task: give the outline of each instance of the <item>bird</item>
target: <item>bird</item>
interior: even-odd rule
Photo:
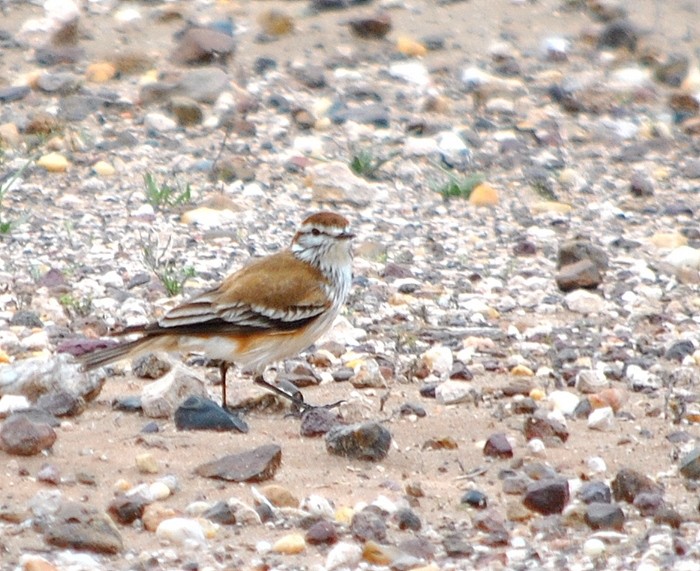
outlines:
[[[255,382],[270,387],[262,376],[267,365],[294,356],[311,345],[329,329],[345,304],[352,284],[352,256],[351,241],[355,236],[346,217],[334,212],[322,211],[310,215],[303,220],[287,248],[271,255],[255,259],[228,276],[216,287],[193,297],[171,309],[151,324],[124,327],[117,335],[140,334],[137,338],[85,354],[78,358],[84,371],[89,371],[119,360],[157,351],[172,353],[202,353],[210,360],[219,363],[222,391],[222,407],[227,408],[226,381],[227,371],[234,364],[253,373]]]

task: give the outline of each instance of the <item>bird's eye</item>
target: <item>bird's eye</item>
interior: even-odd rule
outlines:
[[[311,234],[314,236],[319,236],[321,233],[321,231],[316,228],[314,228],[311,230]]]

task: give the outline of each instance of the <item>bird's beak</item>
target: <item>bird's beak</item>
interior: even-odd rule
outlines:
[[[337,236],[338,239],[343,240],[347,240],[355,238],[356,234],[349,232],[343,232]]]

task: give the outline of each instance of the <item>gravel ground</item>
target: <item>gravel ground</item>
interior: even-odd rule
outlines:
[[[563,1],[347,2],[318,1],[142,2],[51,0],[45,4],[0,2],[0,369],[0,457],[5,465],[0,506],[0,570],[195,569],[616,569],[689,571],[700,567],[699,439],[700,328],[700,20],[696,3]],[[300,436],[300,419],[277,406],[240,371],[229,375],[233,404],[244,406],[249,433],[176,430],[171,413],[131,412],[113,405],[128,396],[146,399],[158,385],[124,362],[89,377],[73,367],[71,354],[99,344],[110,330],[151,320],[248,261],[287,246],[300,219],[321,208],[343,213],[356,231],[353,291],[337,326],[306,353],[267,372],[296,382],[312,404],[346,400],[338,412],[344,421],[377,424],[391,431],[392,445],[384,460],[366,461],[329,454],[325,439]],[[270,481],[234,483],[202,477],[194,471],[206,462],[271,443],[279,445],[283,461]],[[11,410],[68,391],[74,405],[49,430],[46,417],[18,424]],[[175,372],[215,399],[218,373],[186,355]],[[129,523],[114,516],[114,505],[125,498],[147,498]],[[7,444],[25,432],[32,435],[28,456]],[[217,502],[227,502],[235,522],[210,515]]]

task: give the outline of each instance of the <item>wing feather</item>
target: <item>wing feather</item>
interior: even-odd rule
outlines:
[[[201,294],[166,313],[159,321],[145,328],[144,333],[151,335],[160,335],[173,333],[194,335],[212,333],[252,333],[267,330],[292,330],[306,325],[317,318],[329,308],[331,303],[324,289],[327,283],[325,276],[309,264],[299,261],[288,250],[269,257],[255,261],[225,279],[219,287]]]

